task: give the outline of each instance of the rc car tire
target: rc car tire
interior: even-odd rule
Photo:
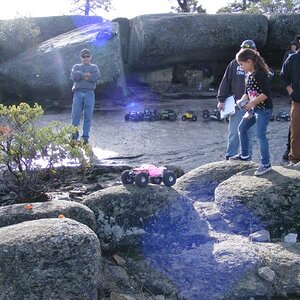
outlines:
[[[203,118],[205,119],[209,119],[210,118],[210,114],[208,110],[204,110],[203,113]]]
[[[130,175],[130,171],[128,170],[126,170],[122,172],[121,175],[121,180],[124,185],[131,184],[135,183],[134,182],[134,177]]]
[[[291,121],[291,117],[290,116],[286,116],[285,120],[287,121]]]
[[[161,184],[162,180],[162,178],[160,177],[150,177],[150,183],[155,184]]]
[[[169,118],[170,121],[175,121],[177,117],[176,115],[170,115]]]
[[[135,181],[136,185],[140,187],[144,187],[147,186],[148,182],[149,182],[149,178],[147,173],[143,172],[139,173],[135,176]]]
[[[185,121],[187,119],[186,116],[182,116],[182,121]]]
[[[175,184],[176,182],[176,174],[172,171],[169,170],[167,171],[163,174],[163,181],[164,185],[169,186],[171,186]]]
[[[129,114],[125,114],[125,121],[129,121]]]
[[[281,121],[281,117],[279,116],[277,116],[275,117],[276,121]]]

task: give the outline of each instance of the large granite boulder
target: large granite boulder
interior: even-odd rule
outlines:
[[[269,17],[269,29],[267,39],[266,47],[262,53],[265,57],[271,66],[277,66],[281,67],[284,52],[290,49],[290,42],[295,40],[295,36],[299,34],[300,22],[300,14],[280,14],[278,15],[274,15]]]
[[[0,20],[0,26],[2,34],[11,38],[13,34],[13,30],[17,31],[21,25],[21,27],[28,26],[30,23],[32,27],[36,29],[37,34],[36,38],[34,42],[40,43],[47,40],[67,32],[83,26],[103,22],[103,18],[98,16],[67,15],[64,16],[39,17],[35,18],[18,18],[11,20]],[[32,43],[24,43],[24,39],[26,39],[26,37],[18,39],[18,38],[13,39],[13,41],[9,39],[8,43],[1,39],[0,40],[0,64],[8,59],[6,58],[12,58],[12,53],[19,53],[24,51],[32,45]]]
[[[102,249],[106,251],[122,250],[127,249],[150,251],[156,249],[167,249],[175,247],[183,248],[208,242],[212,239],[207,236],[207,226],[205,221],[195,210],[190,202],[183,196],[170,187],[150,185],[142,189],[134,185],[131,186],[117,186],[98,191],[88,196],[84,203],[96,214],[97,227],[96,232],[100,240]]]
[[[118,86],[122,89],[125,85],[121,46],[118,31],[118,23],[109,23],[103,23],[84,26],[46,41],[22,53],[15,58],[8,61],[0,65],[0,83],[1,97],[4,102],[11,99],[32,103],[36,102],[40,104],[49,105],[55,105],[65,107],[71,105],[72,94],[71,89],[72,83],[69,77],[73,64],[81,62],[79,54],[81,49],[86,48],[91,49],[93,56],[92,62],[98,65],[101,73],[101,83],[96,90],[97,95]],[[96,106],[98,98],[96,95]]]
[[[202,202],[209,201],[214,201],[214,196],[215,188],[222,182],[239,172],[256,167],[258,165],[255,163],[250,161],[248,162],[244,162],[220,161],[203,165],[187,173],[177,180],[176,184],[172,187],[193,201],[198,201]]]
[[[300,185],[300,169],[275,166],[272,171],[263,176],[259,177],[253,176],[254,170],[249,170],[236,174],[220,184],[215,191],[215,203],[223,217],[228,221],[232,230],[236,232],[249,234],[261,229],[267,229],[270,233],[272,238],[281,238],[281,234],[296,233],[300,236],[300,197],[299,193]]]
[[[73,220],[67,219],[44,219],[26,222],[1,228],[0,229],[0,299],[26,299],[35,300],[44,299],[55,300],[59,299],[74,300],[98,300],[98,289],[101,282],[101,254],[99,240],[93,231],[85,225]]]
[[[53,218],[64,217],[68,218],[73,219],[88,226],[94,231],[96,227],[96,222],[94,213],[87,207],[79,203],[75,202],[60,200],[53,200],[48,202],[40,202],[24,204],[19,204],[4,206],[0,206],[0,227],[8,226],[26,221],[47,218]]]
[[[222,14],[218,15],[196,14],[157,14],[155,15],[144,15],[131,19],[131,29],[129,47],[129,62],[132,68],[138,70],[157,69],[181,63],[208,61],[220,61],[231,59],[239,48],[242,40],[249,39],[253,39],[256,43],[258,48],[264,47],[267,39],[268,27],[268,20],[266,16],[261,15],[239,14]]]

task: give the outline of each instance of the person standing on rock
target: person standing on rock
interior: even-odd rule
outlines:
[[[259,144],[261,159],[261,166],[255,171],[254,176],[261,176],[271,170],[269,146],[268,140],[266,136],[268,123],[272,113],[273,104],[270,96],[269,77],[269,68],[262,57],[255,51],[251,49],[243,49],[236,55],[236,59],[246,74],[246,86],[245,93],[240,100],[245,102],[243,108],[246,112],[241,121],[238,127],[241,150],[239,154],[231,158],[231,160],[240,160],[245,161],[250,160],[249,149],[249,143],[248,130],[256,123],[256,134]]]
[[[78,128],[80,124],[81,115],[83,112],[83,126],[82,139],[84,144],[88,144],[89,140],[89,135],[94,108],[95,102],[95,95],[94,90],[96,89],[96,85],[100,79],[100,72],[98,66],[94,64],[91,64],[91,53],[89,49],[83,49],[80,53],[81,60],[81,64],[75,64],[72,68],[71,72],[70,77],[73,81],[72,91],[74,92],[73,98],[71,118],[72,120],[72,125]],[[72,138],[74,140],[78,140],[79,136],[79,131],[75,132]]]
[[[219,111],[224,110],[225,101],[229,96],[233,96],[235,100],[239,100],[243,95],[245,91],[245,73],[244,71],[235,59],[229,63],[226,69],[218,90],[217,97],[218,102],[217,107]],[[227,148],[226,153],[226,160],[238,154],[239,152],[239,143],[238,126],[241,121],[245,111],[236,108],[234,114],[229,117],[228,132]],[[256,46],[253,40],[244,40],[241,45],[241,49],[251,49],[256,50]],[[253,134],[253,127],[248,131],[249,141],[249,153],[250,157],[252,156]]]
[[[283,65],[286,60],[290,55],[295,53],[297,48],[297,42],[295,41],[291,41],[290,46],[290,50],[286,51],[283,58]],[[288,141],[286,145],[287,146],[286,150],[283,155],[282,158],[283,160],[288,161],[288,157],[290,150],[290,129],[289,127],[288,137]]]
[[[296,53],[289,56],[282,66],[281,72],[281,76],[285,87],[290,97],[291,101],[291,119],[290,134],[291,132],[290,141],[290,150],[288,158],[291,166],[296,164],[299,165],[300,159],[300,49],[298,49]]]

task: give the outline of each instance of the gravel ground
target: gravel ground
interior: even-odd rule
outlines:
[[[224,121],[204,120],[202,114],[204,109],[214,110],[216,103],[215,97],[206,99],[172,100],[160,102],[156,101],[137,104],[128,102],[128,105],[104,105],[95,110],[91,131],[90,143],[96,156],[102,163],[113,164],[120,164],[139,165],[143,163],[154,163],[159,165],[174,164],[182,167],[185,172],[204,164],[224,159],[226,147],[228,122]],[[286,147],[289,122],[283,121],[269,122],[268,135],[270,144],[271,160],[273,165],[282,165],[282,155]],[[168,121],[143,122],[124,121],[124,115],[131,110],[142,110],[145,108],[161,110],[166,109],[174,109],[178,114],[178,118],[175,122]],[[58,114],[45,114],[41,122],[46,123],[53,120],[57,120],[66,123],[70,123],[70,110],[66,110]],[[283,110],[289,112],[290,106],[288,99],[283,97],[273,97],[274,107],[274,115]],[[196,122],[181,120],[181,115],[189,109],[194,110],[198,118]],[[259,151],[257,142],[255,142],[253,160],[259,163]]]

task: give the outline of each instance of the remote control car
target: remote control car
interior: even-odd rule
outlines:
[[[183,121],[189,120],[196,121],[197,121],[197,116],[193,113],[195,112],[191,110],[187,110],[187,111],[184,115],[183,113],[182,120]]]
[[[125,121],[130,121],[128,120],[137,121],[155,121],[160,119],[160,115],[158,114],[156,110],[152,111],[148,109],[144,109],[144,111],[142,112],[136,112],[132,111],[126,114],[125,115]]]
[[[291,120],[290,116],[287,112],[283,111],[280,111],[275,117],[276,121],[289,121]]]
[[[135,168],[131,170],[126,170],[122,172],[121,177],[121,182],[125,185],[136,183],[135,184],[140,187],[146,187],[149,182],[153,184],[159,184],[162,182],[167,186],[171,186],[175,184],[177,179],[176,175],[173,171],[169,170],[165,167],[158,167],[151,165],[144,165],[138,168]]]
[[[177,119],[177,115],[174,110],[168,109],[166,110],[164,110],[160,112],[160,119],[162,120],[166,120],[175,121]]]
[[[157,111],[158,110],[154,110],[152,111],[148,109],[144,109],[143,120],[146,121],[155,121],[160,120],[160,116]]]
[[[138,112],[132,111],[126,114],[125,115],[125,121],[142,121],[143,119],[143,112]]]
[[[221,117],[221,113],[216,108],[213,112],[209,112],[209,110],[204,110],[203,113],[203,118],[206,120],[210,120],[223,121],[224,119],[228,122],[229,121],[229,117],[227,117],[223,119]]]

